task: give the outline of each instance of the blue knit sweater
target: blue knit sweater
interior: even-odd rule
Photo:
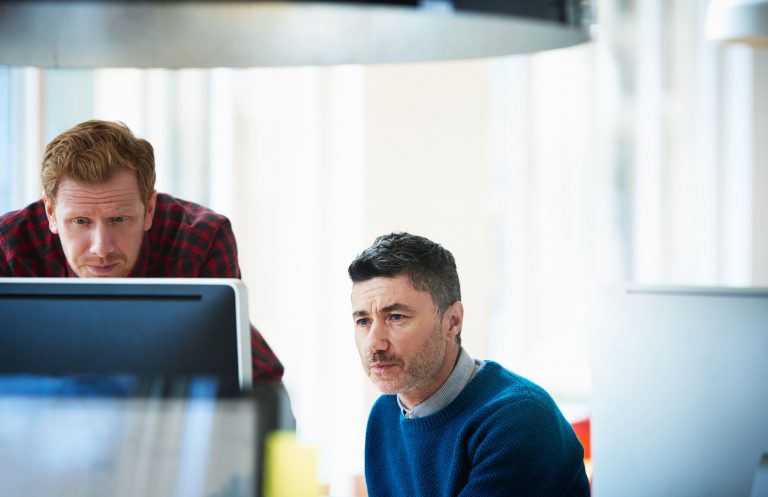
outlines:
[[[583,463],[583,448],[550,396],[540,387],[488,360],[474,378],[451,404],[439,412],[423,418],[407,419],[401,415],[395,395],[383,395],[376,402],[369,416],[366,438],[365,461],[365,474],[370,497],[437,497],[588,496],[590,491]]]

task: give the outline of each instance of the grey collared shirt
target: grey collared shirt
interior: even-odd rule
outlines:
[[[453,370],[443,385],[437,391],[424,401],[410,409],[405,406],[398,395],[397,400],[403,416],[410,419],[418,418],[428,416],[436,413],[446,407],[454,400],[476,375],[479,370],[485,363],[483,360],[473,360],[466,351],[462,347],[456,364]]]

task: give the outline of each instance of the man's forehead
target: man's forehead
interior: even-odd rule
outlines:
[[[379,306],[383,307],[398,303],[403,304],[407,301],[415,299],[421,300],[426,299],[432,300],[431,296],[428,292],[417,290],[412,284],[410,280],[407,276],[397,276],[395,277],[379,277],[355,283],[352,290],[352,299],[353,303],[362,304],[366,302],[375,302],[377,307]]]
[[[100,183],[88,183],[66,178],[60,182],[57,194],[57,203],[74,206],[92,207],[101,206],[116,206],[129,207],[141,202],[141,198],[136,181],[132,182],[125,179]]]
[[[64,211],[106,210],[113,211],[141,210],[144,207],[139,198],[135,197],[120,197],[116,196],[110,197],[96,198],[84,196],[58,196],[56,207]]]

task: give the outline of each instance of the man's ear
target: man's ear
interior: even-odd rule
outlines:
[[[447,321],[447,334],[446,338],[453,341],[457,335],[461,332],[463,325],[463,305],[461,301],[456,301],[445,311],[443,319]]]
[[[43,192],[42,195],[45,207],[45,212],[48,219],[50,231],[55,234],[58,234],[58,226],[57,221],[55,215],[55,210],[53,201],[49,198],[45,192]]]
[[[144,231],[148,231],[152,226],[154,213],[156,205],[156,200],[157,194],[156,190],[153,190],[152,194],[146,206],[145,212],[144,223]]]

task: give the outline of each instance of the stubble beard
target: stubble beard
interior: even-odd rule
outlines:
[[[407,363],[399,356],[380,353],[368,357],[365,364],[367,374],[382,393],[389,394],[401,394],[424,385],[434,378],[442,366],[447,344],[442,335],[439,321],[427,339],[417,351],[413,358]],[[395,379],[382,379],[370,371],[370,364],[377,361],[396,362],[401,370]]]

